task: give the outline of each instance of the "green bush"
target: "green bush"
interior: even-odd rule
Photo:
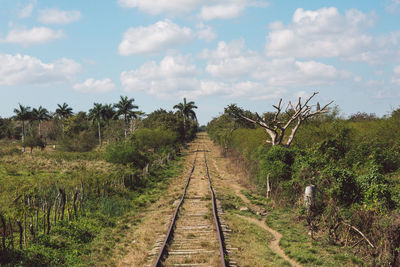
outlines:
[[[357,179],[359,186],[360,184],[362,201],[367,207],[372,208],[378,207],[382,205],[387,208],[391,207],[393,204],[390,191],[390,186],[389,182],[386,177],[379,172],[379,167],[373,165],[370,170],[367,174],[359,176]]]
[[[90,151],[95,148],[98,143],[98,140],[94,131],[85,130],[83,131],[82,131],[77,134],[71,135],[67,135],[62,138],[60,144],[61,148],[63,151],[74,152],[86,152]]]
[[[105,159],[109,162],[127,165],[130,164],[135,167],[144,168],[148,160],[147,159],[144,154],[140,152],[137,146],[134,142],[130,141],[124,141],[126,142],[112,144],[108,145],[106,149]]]
[[[341,204],[345,205],[349,205],[355,203],[359,200],[360,196],[360,191],[354,173],[350,170],[335,166],[336,167],[330,167],[324,170],[324,173],[330,176],[332,180],[332,184],[330,189],[331,197],[337,200]]]
[[[45,143],[44,142],[40,137],[32,136],[27,136],[25,139],[25,140],[22,145],[24,146],[22,147],[29,147],[31,150],[32,153],[34,147],[37,147],[43,149],[45,147]]]
[[[266,177],[269,175],[271,183],[275,189],[279,185],[281,181],[290,180],[292,173],[291,165],[293,164],[295,156],[295,150],[281,146],[276,146],[269,148],[265,145],[258,148],[259,170],[260,172],[258,181],[260,185],[265,186],[266,184]]]
[[[178,141],[178,137],[177,133],[171,130],[158,128],[154,129],[143,128],[135,131],[131,139],[137,144],[140,149],[151,149],[156,151],[166,146],[172,146],[176,145]]]

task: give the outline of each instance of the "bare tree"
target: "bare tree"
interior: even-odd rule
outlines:
[[[298,129],[302,123],[307,119],[318,114],[322,114],[330,111],[326,108],[334,101],[330,102],[321,108],[320,104],[318,102],[314,105],[309,105],[310,100],[319,92],[314,92],[303,104],[300,96],[295,107],[290,101],[282,114],[282,99],[280,99],[278,106],[272,105],[276,110],[272,119],[268,120],[261,117],[257,112],[255,119],[247,117],[242,114],[238,114],[238,116],[248,121],[263,127],[271,138],[271,140],[266,140],[267,143],[271,143],[273,146],[278,145],[290,146]],[[286,132],[291,130],[288,138],[286,138]]]

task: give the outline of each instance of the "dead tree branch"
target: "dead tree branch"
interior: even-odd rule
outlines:
[[[321,108],[320,104],[313,105],[309,105],[310,102],[318,92],[314,92],[303,104],[300,96],[296,105],[289,102],[285,111],[285,112],[288,117],[285,121],[281,121],[282,113],[282,99],[280,99],[279,104],[273,106],[276,110],[272,120],[268,121],[257,113],[256,114],[256,119],[249,118],[241,114],[238,114],[241,118],[264,128],[271,140],[266,140],[267,143],[271,143],[273,146],[278,145],[282,145],[289,147],[292,142],[297,131],[302,123],[307,119],[313,116],[329,112],[328,107],[333,101],[330,102]],[[286,131],[290,129],[290,134],[286,139]]]

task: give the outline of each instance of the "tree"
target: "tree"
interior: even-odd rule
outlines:
[[[128,98],[127,96],[120,96],[120,101],[116,104],[114,106],[117,110],[115,116],[118,117],[122,117],[124,121],[125,126],[124,128],[124,132],[125,138],[127,137],[127,133],[130,120],[137,117],[137,112],[133,111],[134,109],[138,109],[138,106],[137,106],[133,104],[134,100],[133,98],[129,99]]]
[[[28,106],[22,106],[20,103],[19,105],[19,109],[14,109],[14,113],[17,114],[13,117],[17,120],[21,121],[22,123],[22,143],[24,143],[25,139],[25,121],[29,120],[31,117],[31,108]]]
[[[56,112],[57,117],[61,120],[62,126],[62,133],[64,133],[64,121],[65,119],[70,117],[73,115],[72,108],[68,106],[68,104],[64,102],[62,105],[58,104],[57,105],[58,107],[55,112]]]
[[[115,114],[116,114],[114,107],[112,104],[104,104],[102,108],[102,118],[105,123],[107,127],[107,130],[109,130],[110,126],[110,121],[115,118]],[[111,142],[110,141],[110,135],[108,131],[107,137],[107,143]]]
[[[184,131],[185,133],[186,131],[186,123],[187,119],[190,119],[197,120],[196,114],[193,109],[197,109],[197,107],[193,101],[187,102],[185,97],[183,100],[183,103],[180,103],[176,105],[172,108],[177,109],[178,109],[177,113],[181,116],[183,117]]]
[[[277,106],[273,105],[276,110],[273,117],[267,118],[267,116],[262,117],[256,112],[256,118],[250,118],[240,113],[236,113],[236,116],[258,125],[264,128],[272,140],[266,140],[267,144],[271,142],[272,146],[278,145],[282,145],[289,147],[292,142],[297,131],[301,124],[307,119],[318,114],[322,114],[330,111],[326,108],[334,101],[330,102],[321,108],[321,107],[318,101],[316,105],[309,105],[310,100],[319,92],[314,92],[303,104],[300,97],[295,107],[290,101],[283,114],[281,114],[282,110],[282,98]],[[285,141],[286,134],[286,130],[291,128],[291,133]]]
[[[69,117],[73,115],[72,108],[68,106],[68,104],[64,102],[62,105],[58,104],[57,105],[58,107],[55,112],[60,119],[64,119]]]
[[[93,108],[89,110],[88,118],[94,123],[96,123],[97,121],[98,131],[99,142],[100,148],[102,145],[101,124],[101,123],[103,119],[104,112],[104,108],[102,104],[98,103],[94,103],[94,107]]]
[[[37,120],[39,124],[38,125],[38,132],[40,138],[41,136],[41,123],[50,119],[51,117],[48,110],[47,109],[42,107],[40,105],[38,109],[34,108],[32,111],[32,120]]]

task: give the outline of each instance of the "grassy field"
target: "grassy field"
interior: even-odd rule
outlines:
[[[167,186],[169,178],[175,176],[182,171],[181,156],[164,165],[152,167],[147,175],[143,176],[141,171],[128,166],[106,162],[102,151],[84,152],[84,153],[47,150],[21,153],[17,146],[10,144],[4,144],[0,149],[0,213],[7,223],[6,237],[5,241],[7,249],[0,257],[1,265],[17,266],[36,265],[64,265],[68,266],[97,265],[107,258],[108,252],[120,238],[124,230],[140,218],[140,214],[146,206],[155,201]],[[65,217],[61,220],[59,188],[66,193]],[[19,236],[19,222],[22,227],[22,240]]]

